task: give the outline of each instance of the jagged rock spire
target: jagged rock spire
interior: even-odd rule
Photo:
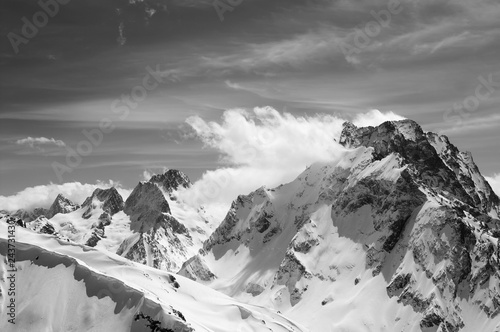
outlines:
[[[171,169],[162,174],[153,175],[149,181],[150,183],[154,183],[161,187],[166,193],[168,193],[171,199],[175,199],[172,194],[175,191],[180,188],[187,188],[191,186],[191,182],[187,176],[187,175],[180,171],[175,169]]]
[[[99,188],[95,189],[92,195],[86,199],[82,205],[86,209],[83,216],[85,218],[89,218],[92,212],[92,210],[96,208],[99,203],[103,211],[107,212],[111,215],[113,215],[122,210],[123,210],[124,204],[123,199],[116,189],[117,188],[112,187],[108,189],[101,189]]]
[[[72,212],[78,209],[80,206],[67,198],[62,194],[58,194],[53,203],[48,210],[47,214],[46,212],[46,217],[49,219],[53,217],[55,215],[59,213],[64,214]]]

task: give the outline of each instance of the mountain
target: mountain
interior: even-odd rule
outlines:
[[[124,205],[123,199],[116,189],[117,188],[112,187],[108,189],[101,189],[99,188],[95,189],[91,196],[86,199],[82,205],[85,210],[83,217],[87,219],[98,210],[100,212],[105,213],[110,216],[114,215],[123,209]]]
[[[43,212],[47,215],[31,219],[26,224],[27,229],[46,234],[52,234],[59,239],[102,249],[118,254],[136,262],[173,272],[178,271],[183,263],[197,252],[216,226],[216,220],[202,209],[195,209],[176,199],[176,191],[180,188],[188,188],[191,183],[185,174],[176,170],[169,170],[165,173],[155,175],[147,182],[140,182],[125,201],[114,187],[106,189],[97,189],[79,206],[71,202],[62,195],[58,195],[49,210]]]
[[[35,208],[35,209],[31,211],[23,210],[25,209],[20,209],[16,211],[11,215],[13,216],[21,219],[25,222],[29,222],[34,220],[43,215],[47,214],[47,209],[41,208]]]
[[[130,218],[130,229],[134,232],[132,236],[124,241],[118,250],[118,254],[135,261],[158,268],[169,270],[175,265],[175,257],[182,254],[185,249],[178,237],[183,237],[185,242],[190,240],[189,234],[185,226],[178,222],[175,218],[170,215],[170,210],[169,205],[160,189],[155,184],[148,182],[141,182],[136,187],[125,202],[125,207],[124,211]]]
[[[0,255],[5,255],[7,232],[5,222],[18,224],[19,258],[25,294],[34,294],[31,298],[20,297],[20,307],[30,317],[42,309],[43,316],[63,318],[51,321],[52,329],[71,330],[69,315],[77,317],[74,330],[134,330],[181,331],[420,331],[424,332],[500,331],[500,253],[500,200],[483,177],[469,152],[462,152],[444,136],[425,131],[414,120],[386,121],[377,127],[359,127],[347,122],[337,140],[346,149],[340,159],[310,165],[291,182],[272,188],[261,187],[250,193],[236,197],[222,222],[200,208],[194,208],[177,197],[177,191],[192,184],[181,171],[170,170],[136,186],[125,202],[115,188],[96,190],[78,209],[61,197],[52,212],[59,211],[49,219],[40,215],[27,222],[0,212]],[[67,294],[86,308],[72,312]],[[62,288],[56,292],[46,285],[56,276]],[[32,320],[40,330],[48,329],[44,320]],[[115,289],[121,284],[119,292],[97,294],[99,289]]]
[[[147,182],[140,182],[135,188],[126,201],[124,211],[130,218],[130,228],[133,232],[120,246],[117,253],[122,256],[134,261],[167,271],[178,271],[184,261],[193,255],[201,248],[203,241],[207,239],[212,230],[211,225],[203,215],[201,211],[196,211],[181,202],[177,202],[175,198],[175,192],[180,186],[187,187],[191,184],[189,180],[182,172],[170,170],[163,174],[155,175]],[[180,217],[181,223],[175,216]]]
[[[85,244],[92,247],[99,247],[115,253],[124,238],[131,234],[129,227],[130,221],[127,216],[123,213],[123,200],[121,196],[115,188],[108,189],[96,189],[91,196],[87,198],[81,206],[72,202],[61,194],[57,196],[50,208],[42,215],[32,220],[26,222],[26,227],[36,232],[51,234],[60,239],[80,244]]]
[[[187,176],[187,175],[182,172],[178,170],[171,169],[162,174],[155,174],[150,178],[149,182],[152,183],[158,184],[161,189],[162,189],[169,195],[170,199],[175,199],[175,195],[172,193],[182,187],[183,188],[187,188],[191,186],[191,182]]]
[[[58,235],[56,228],[52,222],[44,216],[41,216],[36,219],[30,222],[25,224],[26,225],[25,227],[33,231],[44,234],[51,234]]]
[[[189,332],[193,331],[216,332],[255,331],[300,332],[306,330],[279,314],[267,309],[244,304],[183,277],[134,263],[116,255],[84,246],[59,240],[50,235],[38,234],[20,227],[16,229],[16,272],[6,272],[12,268],[6,264],[8,253],[8,224],[12,222],[1,215],[0,220],[0,269],[3,279],[15,283],[15,298],[10,292],[6,282],[0,283],[2,315],[0,330],[5,332],[16,331],[146,331]],[[5,307],[11,304],[10,298],[15,299],[15,324],[8,323]]]
[[[48,210],[45,216],[49,219],[59,213],[64,214],[72,212],[78,209],[79,207],[80,206],[72,202],[62,194],[58,194],[58,195]]]
[[[411,119],[384,123],[376,127],[359,128],[346,122],[338,141],[348,149],[340,161],[312,164],[292,182],[270,189],[262,187],[247,195],[241,195],[235,200],[223,221],[205,243],[200,253],[187,260],[179,273],[244,302],[279,310],[312,331],[339,330],[402,331],[491,331],[500,328],[500,267],[499,262],[500,212],[499,199],[479,171],[470,154],[461,152],[444,136],[425,132]]]
[[[43,216],[49,219],[59,213],[64,214],[72,212],[78,209],[80,206],[76,204],[61,194],[58,195],[48,209],[42,208],[36,208],[30,211],[20,209],[11,214],[13,216],[21,219],[25,222],[28,223],[33,221],[42,216]]]

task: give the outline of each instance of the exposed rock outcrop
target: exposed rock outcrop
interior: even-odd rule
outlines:
[[[55,199],[53,203],[48,210],[45,216],[49,219],[53,217],[55,215],[59,213],[64,214],[72,212],[76,210],[80,207],[79,205],[74,203],[63,195],[59,194]]]
[[[187,188],[191,186],[191,182],[187,176],[187,175],[182,172],[178,170],[171,169],[162,174],[157,174],[152,176],[149,182],[157,184],[168,194],[171,199],[175,199],[173,192],[180,188]]]
[[[158,186],[150,182],[141,182],[134,189],[128,198],[125,203],[124,211],[131,219],[130,228],[135,234],[129,238],[124,240],[117,253],[131,260],[157,268],[164,269],[171,271],[176,271],[180,268],[182,263],[187,257],[186,245],[192,242],[188,229],[170,214],[170,208],[168,203]]]
[[[99,208],[108,213],[111,215],[111,216],[124,209],[124,204],[123,199],[116,189],[117,188],[112,187],[108,189],[95,189],[92,195],[86,199],[82,205],[82,208],[85,208],[83,215],[84,218],[88,218],[92,215],[93,211]]]

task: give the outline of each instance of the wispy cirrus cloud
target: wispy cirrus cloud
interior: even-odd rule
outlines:
[[[488,116],[482,117],[473,117],[468,119],[464,119],[462,125],[455,126],[441,130],[440,133],[449,135],[454,133],[475,132],[479,132],[483,130],[491,129],[496,127],[500,127],[500,114],[493,114]]]
[[[494,13],[500,13],[498,8],[487,1],[479,1],[480,6],[472,6],[467,1],[452,3],[444,1],[425,1],[417,3],[400,1],[401,12],[390,16],[387,25],[382,26],[372,13],[387,12],[388,3],[383,1],[373,2],[358,1],[355,6],[340,1],[302,8],[303,14],[298,9],[290,12],[297,20],[287,20],[279,15],[274,24],[278,26],[287,25],[288,30],[278,34],[261,35],[252,39],[233,40],[202,55],[189,57],[174,67],[181,78],[206,77],[226,77],[248,75],[268,77],[295,72],[307,72],[320,68],[326,68],[335,71],[374,69],[381,67],[390,68],[403,63],[410,67],[419,66],[423,63],[434,64],[441,62],[466,58],[469,53],[492,47],[500,36],[500,26],[495,22]],[[339,13],[343,13],[345,22],[339,23],[321,16],[325,13]],[[299,18],[306,15],[317,17],[305,30]],[[379,33],[374,37],[367,37],[368,24],[378,25]],[[364,47],[357,47],[355,40],[360,38],[360,33],[369,40]],[[348,55],[341,49],[341,45],[356,48],[356,53]]]

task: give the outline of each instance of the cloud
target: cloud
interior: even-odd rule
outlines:
[[[42,146],[50,146],[63,147],[67,145],[61,140],[57,140],[53,138],[39,137],[28,137],[26,138],[20,139],[15,142],[18,145],[23,145],[42,150]]]
[[[420,2],[401,2],[400,10],[397,14],[389,15],[388,24],[373,14],[386,12],[396,3],[389,1],[324,1],[288,8],[287,15],[273,15],[273,23],[280,32],[275,34],[258,34],[250,39],[233,39],[222,48],[206,52],[199,52],[200,56],[192,56],[172,66],[180,77],[194,77],[203,76],[226,77],[249,75],[273,76],[288,75],[294,71],[303,72],[325,68],[341,73],[348,69],[364,70],[382,67],[399,67],[402,63],[419,66],[425,62],[432,64],[438,61],[459,59],[468,57],[471,52],[476,56],[478,51],[495,45],[498,40],[499,32],[495,25],[499,10],[497,5],[485,0],[473,5],[468,1],[429,0]],[[233,83],[232,88],[239,89]]]
[[[157,174],[162,174],[166,173],[169,169],[168,167],[154,167],[150,168],[144,169],[142,175],[143,181],[148,181],[152,178],[151,177]]]
[[[439,133],[448,135],[452,134],[468,132],[481,131],[493,128],[499,126],[500,120],[500,114],[494,114],[487,116],[468,119],[461,118],[458,123],[458,124],[450,128],[442,129]]]
[[[145,181],[149,181],[154,174],[155,173],[152,173],[148,170],[144,170],[142,176],[143,176],[143,180]]]
[[[28,187],[14,195],[8,196],[0,196],[0,210],[5,210],[11,212],[13,212],[19,209],[31,210],[38,207],[49,208],[58,194],[62,194],[77,204],[82,204],[85,199],[90,196],[95,189],[100,188],[108,188],[115,186],[124,200],[129,196],[131,190],[121,188],[120,184],[111,180],[107,182],[103,182],[99,181],[95,184],[83,184],[79,182],[72,182],[60,184],[51,183],[47,185],[41,185],[33,187]]]
[[[226,86],[232,89],[239,90],[244,90],[244,89],[240,84],[231,82],[230,80],[226,80],[224,83],[226,84]]]
[[[485,178],[488,182],[492,188],[495,193],[500,197],[500,173],[496,174],[495,174],[491,177],[485,176]]]
[[[403,117],[398,115],[391,111],[383,113],[378,110],[374,109],[366,113],[361,113],[356,115],[352,122],[358,127],[375,126],[387,121],[396,121],[406,119]]]
[[[252,110],[234,109],[224,112],[221,123],[213,121],[208,122],[197,116],[188,118],[187,122],[207,147],[218,150],[221,156],[221,168],[204,173],[201,179],[194,183],[190,189],[180,190],[180,198],[193,205],[221,204],[226,206],[240,194],[247,194],[263,185],[272,187],[291,181],[308,166],[316,162],[332,162],[340,159],[346,149],[336,142],[342,130],[342,125],[346,120],[332,115],[318,114],[311,116],[297,116],[287,113],[281,113],[270,107],[257,108]],[[384,114],[377,110],[373,110],[368,113],[356,116],[354,122],[358,125],[377,125],[388,120],[398,120],[403,118],[391,112]]]

